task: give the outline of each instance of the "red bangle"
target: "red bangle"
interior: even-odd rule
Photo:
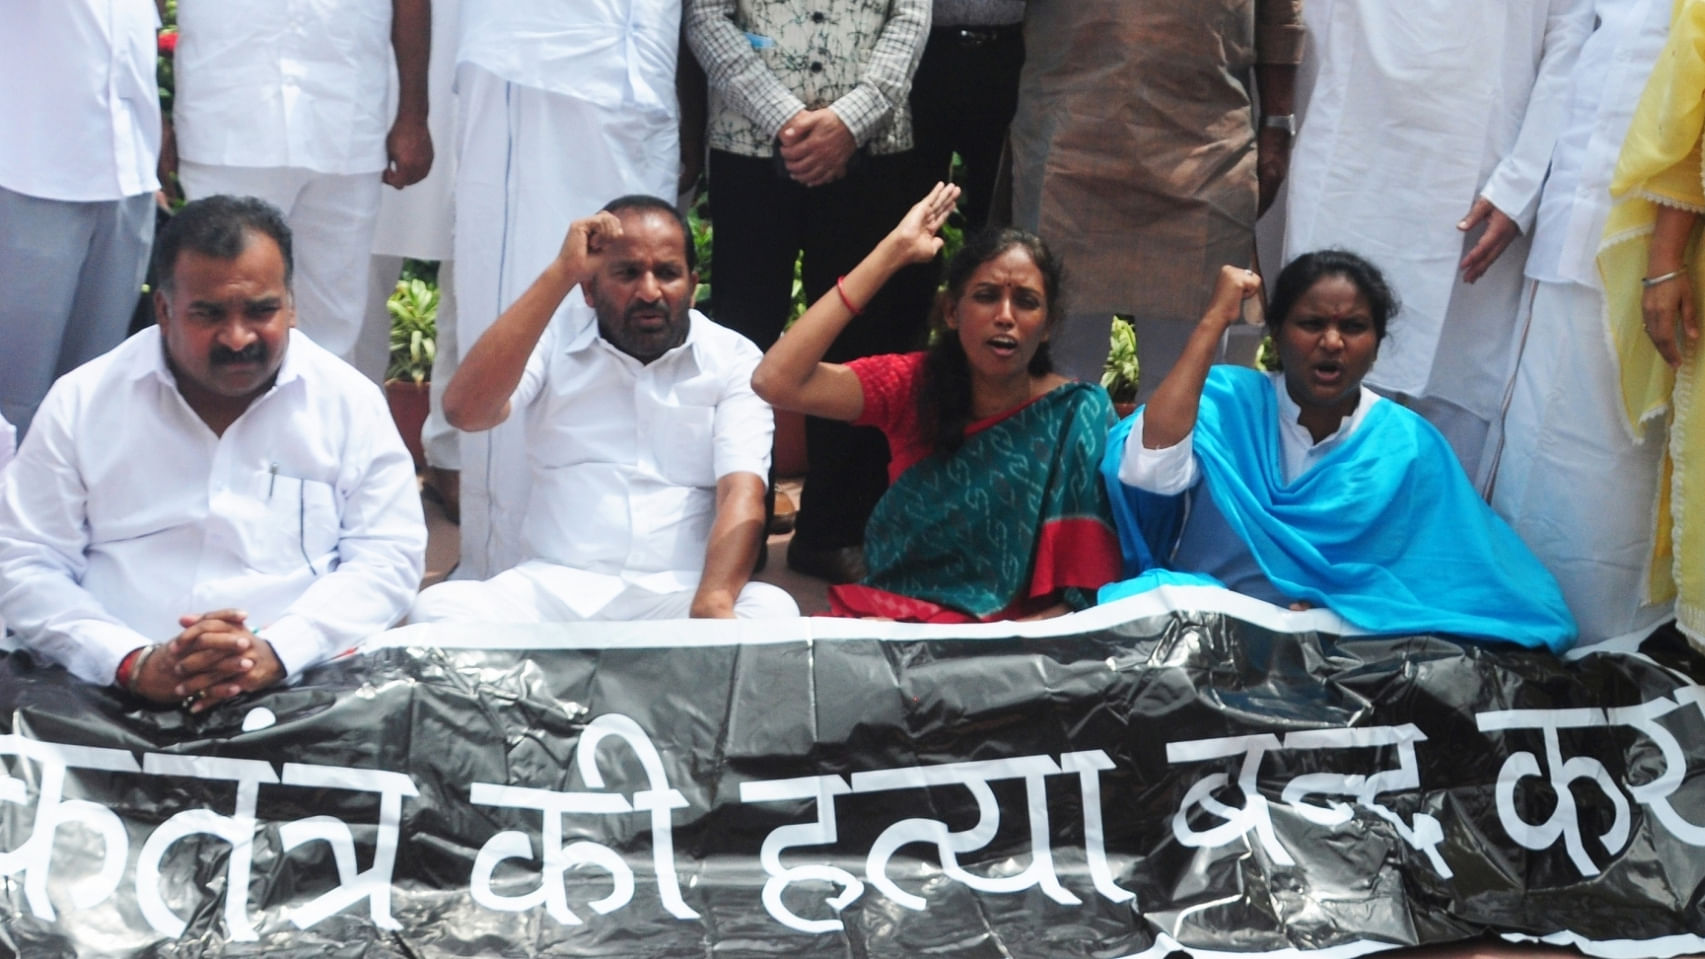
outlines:
[[[127,691],[131,689],[137,664],[142,654],[147,647],[138,647],[126,655],[121,661],[117,668],[115,675],[115,685]]]
[[[836,280],[836,289],[842,302],[845,307],[852,315],[857,316],[862,312],[861,308],[855,306],[848,296],[843,285],[847,276],[843,275]]]

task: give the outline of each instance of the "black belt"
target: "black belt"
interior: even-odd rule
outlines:
[[[979,47],[1020,35],[1022,31],[1022,23],[997,26],[949,26],[934,28],[931,32],[962,47],[971,48]]]

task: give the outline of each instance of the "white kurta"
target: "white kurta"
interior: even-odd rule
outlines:
[[[1406,0],[1310,0],[1303,12],[1314,45],[1312,93],[1292,157],[1285,257],[1336,246],[1364,255],[1386,272],[1403,304],[1367,383],[1380,391],[1445,400],[1484,422],[1492,420],[1505,383],[1526,247],[1525,235],[1473,286],[1461,282],[1458,264],[1480,231],[1463,234],[1455,227],[1481,194],[1530,233],[1539,193],[1563,114],[1568,73],[1591,22],[1590,0]],[[1456,445],[1453,429],[1439,424]]]
[[[27,646],[89,682],[108,683],[129,650],[176,636],[179,616],[232,607],[247,610],[249,628],[262,632],[291,676],[395,622],[407,608],[421,576],[426,537],[412,466],[377,388],[296,331],[291,334],[275,384],[218,436],[187,406],[166,363],[159,329],[152,327],[57,381],[11,466],[0,499],[0,609]]]
[[[503,622],[686,617],[710,547],[720,479],[738,472],[767,477],[773,430],[772,410],[751,390],[751,375],[762,355],[748,339],[694,312],[685,342],[645,365],[621,352],[590,326],[567,323],[561,310],[532,353],[510,403],[524,429],[533,482],[524,535],[524,562],[482,583],[444,582],[422,593],[410,615],[414,622],[468,619]],[[779,588],[748,582],[735,607],[741,619],[797,615],[797,606]]]
[[[8,146],[0,151],[0,188],[33,197],[74,202],[111,201],[155,190],[161,127],[155,72],[157,10],[146,0],[109,3],[92,0],[59,0],[6,6],[7,26],[0,34],[0,103],[0,130],[6,131]]]

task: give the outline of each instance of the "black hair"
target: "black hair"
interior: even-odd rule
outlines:
[[[169,219],[154,240],[151,267],[156,284],[163,291],[173,286],[175,265],[182,249],[221,260],[236,259],[247,246],[249,232],[255,232],[271,238],[279,249],[283,261],[285,289],[290,289],[293,273],[292,232],[280,210],[263,200],[247,196],[213,195],[188,203]]]
[[[658,197],[647,194],[628,194],[610,201],[602,208],[602,212],[618,214],[624,211],[646,212],[651,211],[665,213],[676,222],[682,235],[685,258],[689,272],[696,272],[697,266],[696,252],[690,227],[687,220],[675,205]]]
[[[937,304],[936,335],[924,361],[922,379],[918,395],[920,427],[924,443],[935,451],[950,454],[962,446],[965,428],[972,422],[971,376],[968,361],[956,331],[945,328],[945,315],[949,304],[955,304],[963,297],[968,282],[979,267],[1016,247],[1024,249],[1042,275],[1049,330],[1057,329],[1065,314],[1064,267],[1039,236],[1013,228],[990,228],[970,237],[947,267],[947,285]],[[1043,341],[1026,368],[1031,376],[1045,376],[1054,369],[1047,341]]]
[[[1281,272],[1273,285],[1271,299],[1265,316],[1269,335],[1277,336],[1284,321],[1300,298],[1320,280],[1331,275],[1348,279],[1369,304],[1376,340],[1383,341],[1389,320],[1400,311],[1400,303],[1380,270],[1362,256],[1340,249],[1327,249],[1304,254],[1291,261]]]

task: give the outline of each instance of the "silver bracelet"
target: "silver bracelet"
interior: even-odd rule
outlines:
[[[1642,278],[1641,283],[1644,288],[1652,288],[1682,276],[1686,272],[1685,267],[1658,276],[1652,277]]]
[[[152,655],[158,644],[151,644],[143,649],[136,662],[133,670],[126,685],[126,691],[134,695],[137,691],[143,669],[146,663]]]

